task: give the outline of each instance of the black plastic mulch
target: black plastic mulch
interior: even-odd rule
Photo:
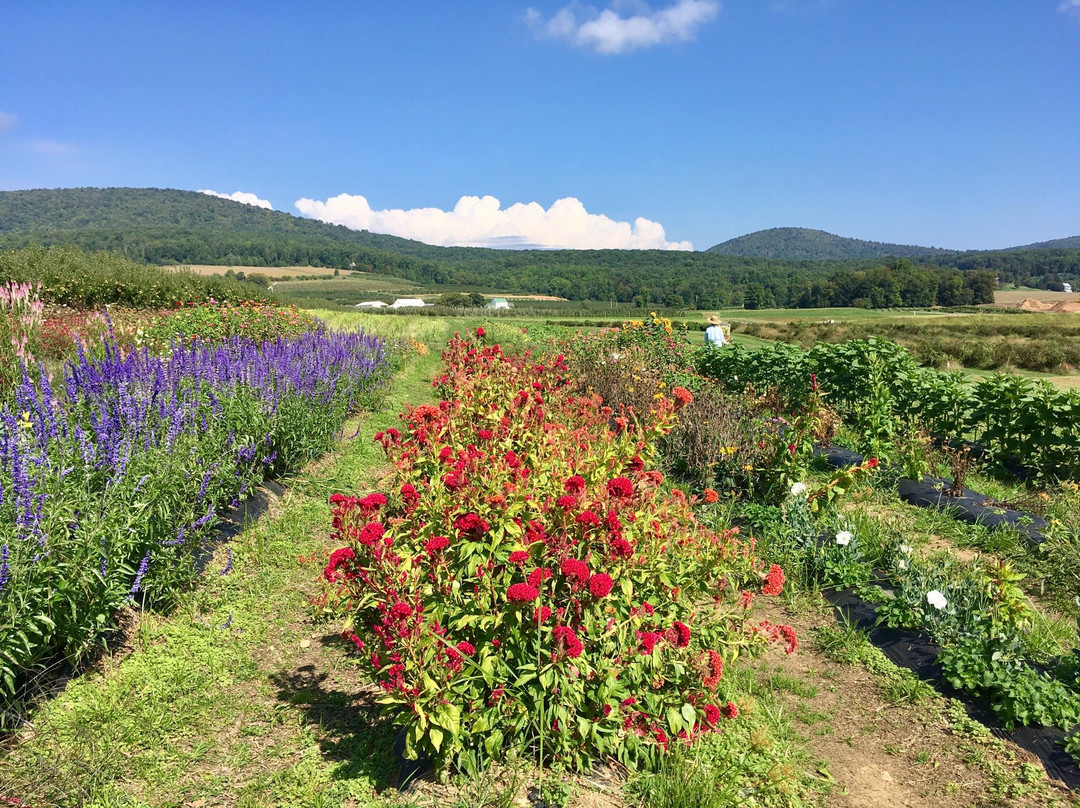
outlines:
[[[1063,782],[1071,789],[1080,791],[1080,766],[1065,752],[1062,743],[1065,733],[1056,727],[1026,726],[1006,730],[986,697],[973,696],[970,692],[956,690],[943,678],[941,669],[936,660],[941,649],[932,643],[923,632],[876,625],[877,613],[875,606],[858,597],[851,589],[824,592],[826,599],[834,606],[838,620],[845,620],[868,632],[871,642],[883,652],[894,664],[910,669],[921,679],[930,683],[943,694],[957,699],[963,704],[970,717],[985,725],[998,737],[1009,740],[1038,757],[1050,776]]]

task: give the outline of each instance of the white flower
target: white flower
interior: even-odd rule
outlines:
[[[621,358],[621,354],[616,352],[611,355],[612,360],[617,361]]]
[[[791,496],[796,497],[805,495],[807,491],[807,486],[801,482],[796,482],[791,486],[790,491]]]
[[[903,559],[899,560],[897,565],[899,570],[903,570],[907,569],[907,561]]]
[[[853,537],[851,531],[841,531],[836,534],[835,539],[837,545],[841,546],[845,546],[849,545]]]
[[[939,611],[944,609],[947,605],[947,601],[944,595],[939,591],[935,589],[927,593],[926,597],[929,604]]]
[[[900,552],[905,555],[909,555],[913,552],[913,548],[910,545],[902,544],[899,547]]]

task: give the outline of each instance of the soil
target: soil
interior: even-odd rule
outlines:
[[[795,716],[809,716],[806,728],[807,750],[811,758],[824,761],[836,787],[826,800],[827,808],[951,808],[998,805],[1041,806],[1070,803],[1071,791],[1054,781],[1025,795],[1013,794],[1005,798],[990,772],[1017,771],[1022,763],[1042,768],[1036,757],[1010,743],[993,740],[987,743],[958,734],[942,711],[942,700],[916,705],[893,705],[885,699],[872,673],[864,666],[835,663],[812,647],[813,628],[834,622],[830,614],[791,613],[774,605],[775,615],[761,614],[764,618],[793,625],[802,641],[798,650],[790,656],[771,654],[759,663],[763,681],[778,673],[816,687],[818,694],[807,700],[787,690],[776,691],[779,698],[791,708]]]

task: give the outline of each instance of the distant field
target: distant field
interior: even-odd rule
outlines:
[[[967,314],[937,310],[911,310],[899,311],[891,309],[831,308],[788,309],[772,309],[750,310],[740,308],[701,312],[701,316],[703,320],[714,313],[725,320],[768,322],[786,322],[797,320],[823,322],[834,320],[838,322],[873,321],[889,319],[935,319],[971,316]],[[686,319],[693,319],[689,313]]]
[[[297,281],[281,281],[276,284],[275,290],[285,294],[319,296],[327,294],[338,295],[351,292],[385,292],[389,293],[402,292],[414,293],[419,291],[420,285],[412,281],[400,278],[372,273],[353,273],[347,276],[329,277],[324,279]]]
[[[994,306],[1016,306],[1024,300],[1029,299],[1052,303],[1063,301],[1080,302],[1080,294],[1076,293],[1056,292],[1041,290],[1012,290],[1002,291],[998,290],[995,294]]]

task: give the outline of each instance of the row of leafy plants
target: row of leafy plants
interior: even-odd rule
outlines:
[[[146,347],[120,346],[108,331],[75,344],[75,354],[53,375],[43,366],[21,364],[0,407],[0,705],[11,707],[41,666],[62,655],[75,662],[102,640],[117,610],[126,603],[164,603],[190,580],[223,507],[234,505],[260,481],[327,450],[349,412],[378,392],[388,373],[391,358],[382,340],[362,332],[332,332],[312,321],[279,314],[296,328],[270,341],[247,336],[267,336],[268,320],[262,309],[240,307],[229,312],[188,310],[174,324],[161,356]],[[205,320],[237,322],[236,329],[207,329]],[[198,333],[187,332],[187,323],[197,323]]]
[[[1038,613],[1019,585],[1024,576],[1006,562],[972,563],[919,555],[887,528],[867,536],[866,519],[852,519],[850,510],[836,507],[864,474],[881,471],[877,456],[895,453],[918,479],[928,448],[898,422],[896,400],[913,407],[916,403],[892,394],[899,367],[908,372],[914,367],[906,353],[891,343],[857,343],[847,346],[826,346],[811,355],[778,347],[751,354],[730,348],[697,355],[674,340],[663,318],[579,337],[575,359],[583,390],[602,390],[606,400],[641,405],[675,379],[694,388],[694,400],[677,426],[662,438],[668,468],[692,479],[716,484],[730,496],[730,513],[762,541],[757,547],[767,562],[780,564],[797,590],[813,592],[851,588],[878,607],[880,624],[921,630],[941,649],[938,659],[948,683],[959,690],[986,698],[1004,725],[1053,725],[1069,730],[1080,721],[1080,649],[1047,648]],[[840,428],[874,454],[869,461],[827,478],[816,470],[812,450],[814,439],[825,441]],[[688,365],[696,357],[698,369],[721,371],[728,384],[694,374]],[[887,490],[896,471],[891,469],[874,485]],[[1080,737],[1074,734],[1065,743],[1074,755],[1080,748]],[[854,424],[844,427],[837,410]],[[953,452],[960,460],[970,460],[965,452]]]
[[[379,686],[380,701],[403,732],[407,757],[427,755],[443,770],[503,758],[511,749],[582,771],[605,758],[633,767],[652,765],[674,744],[706,737],[738,714],[737,702],[723,671],[740,657],[755,655],[772,642],[794,651],[797,641],[790,627],[753,618],[751,606],[757,594],[778,595],[784,586],[784,570],[763,563],[735,528],[710,527],[700,515],[720,499],[713,489],[697,497],[669,487],[655,466],[662,441],[693,404],[693,393],[679,385],[650,399],[647,407],[609,406],[597,395],[578,390],[566,356],[506,355],[479,330],[475,338],[455,338],[444,353],[446,373],[436,382],[441,401],[404,412],[403,427],[376,435],[396,469],[384,490],[363,496],[332,496],[334,536],[341,546],[329,556],[318,611],[340,617],[349,650]]]
[[[169,308],[192,302],[224,301],[237,304],[246,301],[269,301],[277,298],[262,287],[217,275],[201,276],[188,271],[176,271],[136,263],[117,254],[106,252],[89,253],[72,246],[32,247],[0,250],[0,283],[40,284],[42,299],[50,303],[82,310],[95,310],[107,305],[118,305],[133,308]]]
[[[1059,390],[1048,383],[1008,374],[995,374],[971,384],[961,373],[944,373],[921,367],[909,352],[888,340],[867,339],[835,344],[820,343],[808,351],[781,344],[752,351],[738,345],[696,352],[696,369],[730,390],[774,389],[789,409],[805,408],[813,396],[821,394],[859,436],[858,449],[881,457],[893,452],[897,437],[904,432],[925,430],[947,441],[973,440],[985,446],[991,461],[1004,468],[1034,477],[1073,479],[1080,475],[1080,392]]]

